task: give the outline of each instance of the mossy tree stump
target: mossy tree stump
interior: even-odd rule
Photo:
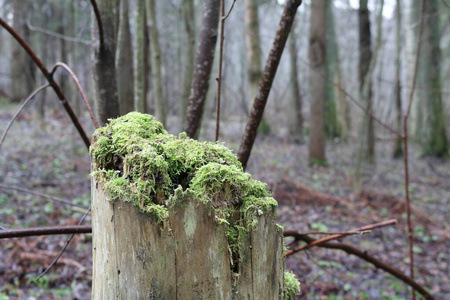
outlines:
[[[268,193],[264,184],[251,178],[249,174],[243,172],[240,164],[230,150],[220,144],[207,142],[201,143],[181,135],[178,139],[168,134],[152,116],[134,113],[110,121],[107,126],[96,130],[91,149],[93,174],[92,179],[93,249],[93,279],[92,296],[96,299],[283,299],[284,275],[284,253],[282,228],[276,224],[275,214],[277,203]]]

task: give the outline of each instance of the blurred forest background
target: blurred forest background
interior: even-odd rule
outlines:
[[[413,0],[308,0],[300,5],[275,78],[246,170],[267,184],[280,204],[279,222],[287,229],[299,231],[343,231],[391,218],[398,218],[398,225],[362,236],[347,237],[346,241],[407,273],[409,269],[404,192],[403,143],[394,132],[403,132],[403,119],[412,95],[413,100],[408,121],[410,183],[414,230],[417,280],[439,299],[450,298],[450,165],[449,161],[450,101],[450,2],[443,0],[426,0],[417,67],[415,71],[422,1]],[[221,1],[175,0],[97,0],[103,19],[105,42],[109,44],[111,73],[98,70],[98,30],[90,1],[35,0],[0,0],[0,17],[21,35],[48,69],[57,62],[65,62],[76,74],[101,125],[109,118],[135,110],[152,114],[173,134],[188,130],[189,101],[198,96],[191,86],[199,67],[196,56],[204,15],[203,4]],[[38,94],[13,125],[1,148],[0,161],[3,175],[0,179],[0,226],[7,228],[76,224],[90,203],[89,154],[53,91],[49,88]],[[220,140],[237,153],[284,6],[284,1],[268,0],[237,0],[225,22],[221,84]],[[79,235],[54,269],[38,282],[33,280],[56,256],[66,239],[60,236],[0,240],[0,299],[89,299],[92,270],[90,236]],[[354,257],[332,250],[315,248],[286,258],[287,269],[293,270],[302,283],[301,299],[408,299],[411,295],[410,289],[399,280]],[[0,128],[3,132],[18,106],[36,89],[47,81],[26,53],[7,31],[2,29],[0,33]],[[215,140],[219,40],[212,50],[215,55],[205,101],[199,129],[192,134],[202,140]],[[54,76],[89,137],[95,129],[78,91],[67,73],[59,69]],[[386,128],[367,116],[358,104],[390,128]],[[227,12],[234,1],[230,0],[225,3]],[[412,92],[414,74],[418,77]]]

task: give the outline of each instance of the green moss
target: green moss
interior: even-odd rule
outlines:
[[[155,214],[160,221],[169,217],[169,208],[183,203],[195,197],[204,203],[211,203],[219,223],[227,226],[227,237],[234,253],[238,258],[239,239],[248,231],[256,227],[259,217],[267,212],[273,212],[278,203],[270,196],[265,184],[251,178],[248,173],[244,173],[241,165],[234,154],[222,144],[210,142],[199,142],[189,138],[183,132],[177,138],[167,133],[159,122],[149,115],[133,112],[119,118],[111,120],[106,126],[98,129],[95,133],[90,151],[93,159],[93,175],[99,181],[104,183],[105,190],[111,201],[128,201],[139,207],[142,211]]]
[[[296,295],[299,294],[300,290],[300,283],[295,277],[294,273],[290,272],[285,272],[284,274],[284,278],[283,299],[286,300],[294,300]]]

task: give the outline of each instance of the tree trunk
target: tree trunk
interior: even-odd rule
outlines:
[[[289,128],[289,132],[293,139],[298,142],[303,143],[303,117],[302,110],[303,102],[299,84],[298,80],[297,54],[298,55],[297,51],[296,40],[294,32],[293,31],[289,38],[290,67],[290,71],[292,83],[292,89],[291,87],[292,97],[292,110],[289,110],[290,114]]]
[[[118,90],[119,98],[120,116],[134,110],[134,77],[130,75],[133,74],[133,54],[128,9],[129,11],[128,1],[122,0],[120,3],[120,16],[118,38],[117,61],[116,59]]]
[[[12,45],[12,61],[10,65],[11,81],[11,101],[18,102],[25,100],[35,87],[35,65],[23,49],[18,43],[14,42]],[[27,13],[29,6],[25,1],[14,0],[13,5],[13,27],[20,36],[30,43],[29,38],[28,30],[26,27]]]
[[[335,85],[335,79],[337,78],[338,70],[337,72],[339,58],[338,49],[336,38],[333,10],[333,3],[326,2],[326,16],[327,20],[326,31],[327,53],[327,75],[325,109],[325,130],[328,137],[333,138],[341,138],[342,133],[340,124],[338,120],[337,101],[337,93]]]
[[[223,146],[215,143],[200,143],[194,140],[183,138],[178,139],[168,134],[152,116],[133,112],[111,122],[95,133],[91,150],[93,175],[92,184],[93,273],[92,299],[283,299],[284,269],[283,230],[276,223],[276,202],[262,184],[243,171],[234,155]],[[229,165],[220,164],[224,159]]]
[[[402,115],[401,82],[401,67],[402,35],[401,24],[402,20],[401,15],[401,0],[396,0],[396,39],[395,62],[396,71],[395,80],[395,89],[394,93],[395,101],[395,108],[396,118],[395,123],[397,132],[401,132]],[[399,158],[403,157],[403,146],[401,137],[397,137],[394,144],[393,153],[393,158]]]
[[[311,68],[309,73],[311,97],[310,132],[309,143],[309,164],[326,164],[325,149],[325,122],[324,118],[325,112],[326,85],[327,73],[326,23],[326,0],[315,0],[311,5],[311,16],[309,54]]]
[[[210,76],[212,68],[216,43],[218,35],[218,27],[220,12],[220,0],[206,0],[204,6],[200,35],[196,54],[194,76],[191,87],[191,93],[189,97],[189,101],[185,128],[186,134],[190,137],[197,137],[199,132],[200,123],[203,113],[205,101],[208,89]]]
[[[145,23],[145,0],[137,0],[136,7],[136,24],[136,28],[134,38],[135,38],[134,53],[134,110],[140,112],[144,113],[146,110],[146,106],[145,71],[145,57],[144,51],[145,47],[144,42],[146,21]]]
[[[161,53],[159,43],[159,37],[157,23],[157,19],[155,9],[155,0],[146,0],[146,8],[149,33],[150,33],[150,42],[152,81],[152,88],[155,105],[155,115],[156,119],[160,121],[164,126],[166,123],[166,101],[163,94],[163,83],[161,69]]]
[[[103,124],[107,123],[109,118],[117,117],[119,114],[119,104],[117,90],[115,59],[116,46],[115,41],[115,24],[116,20],[115,11],[115,3],[108,0],[97,0],[97,4],[100,14],[103,34],[101,36],[98,28],[98,24],[95,20],[95,16],[93,16],[92,29],[93,44],[92,51],[92,59],[94,67],[93,71],[95,88],[95,99],[97,119],[99,124]]]
[[[186,50],[184,51],[185,59],[184,63],[185,67],[183,82],[183,90],[181,91],[180,108],[180,128],[185,128],[185,123],[187,111],[188,101],[190,93],[194,69],[195,51],[195,19],[194,0],[183,0],[183,14],[184,26],[186,37]]]
[[[262,75],[262,58],[260,38],[259,28],[258,5],[258,0],[244,0],[245,4],[246,41],[247,55],[247,61],[248,69],[247,67],[248,79],[248,106],[250,111],[253,105],[253,101],[255,98],[258,91],[260,79]],[[259,129],[261,133],[266,134],[270,133],[270,125],[263,116]]]
[[[422,150],[424,155],[428,155],[440,157],[449,156],[449,144],[446,129],[446,123],[442,101],[440,71],[441,59],[439,17],[425,17],[420,53],[417,80],[417,88],[415,91],[415,103],[414,108],[416,117],[414,118],[415,126],[415,137],[420,141],[423,146]],[[438,1],[432,0],[425,2],[425,16],[434,16],[439,14],[438,9]],[[420,6],[418,2],[412,5]]]

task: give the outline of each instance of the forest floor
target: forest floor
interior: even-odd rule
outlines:
[[[358,181],[354,180],[355,146],[351,143],[330,142],[327,146],[328,167],[307,167],[307,145],[298,145],[274,136],[257,138],[247,171],[260,180],[266,182],[280,204],[279,221],[285,228],[303,233],[313,231],[346,231],[390,219],[398,219],[398,225],[376,229],[366,234],[344,237],[341,241],[354,246],[409,274],[408,242],[403,202],[404,192],[404,179],[403,161],[391,159],[392,142],[378,142],[376,167],[364,169]],[[64,115],[54,110],[44,122],[22,116],[13,126],[0,151],[0,165],[3,173],[0,179],[0,226],[7,228],[77,224],[90,202],[90,164],[87,150]],[[91,235],[76,235],[57,265],[39,281],[34,280],[53,260],[67,240],[67,236],[48,236],[8,239],[0,240],[0,299],[89,299],[92,275]],[[413,221],[416,243],[414,249],[416,279],[438,299],[450,299],[450,161],[419,157],[420,149],[415,145],[410,146],[410,191],[415,214]],[[314,247],[286,258],[286,268],[296,273],[302,284],[301,299],[410,299],[410,289],[401,281],[360,259],[340,251]],[[236,148],[240,135],[225,132],[223,138],[231,148]],[[3,109],[0,113],[0,129],[2,132],[12,115],[11,110]],[[81,207],[73,207],[49,200],[36,194],[41,193],[69,201]],[[315,198],[301,197],[305,186],[324,194],[314,194]],[[90,224],[90,216],[87,217],[86,224]],[[83,119],[85,125],[90,121]]]

